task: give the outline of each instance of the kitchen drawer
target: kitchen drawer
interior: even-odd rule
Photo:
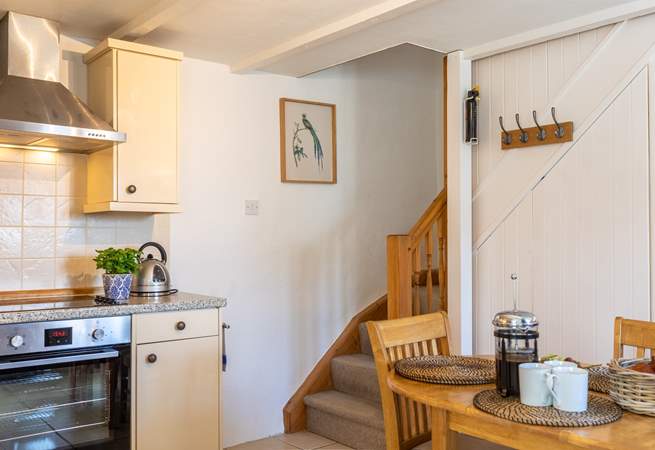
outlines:
[[[202,310],[178,311],[138,314],[133,317],[133,324],[136,344],[167,341],[200,337],[219,335],[219,316],[218,309],[204,309]]]

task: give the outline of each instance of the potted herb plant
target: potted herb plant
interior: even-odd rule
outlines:
[[[98,253],[95,259],[97,269],[102,269],[106,272],[103,275],[103,285],[106,298],[114,300],[125,300],[129,297],[133,274],[137,271],[140,261],[140,251],[130,248],[108,248],[103,250],[95,250]]]

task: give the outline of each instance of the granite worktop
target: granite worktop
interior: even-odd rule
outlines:
[[[140,297],[132,297],[124,303],[116,304],[106,304],[96,303],[94,295],[62,296],[55,296],[9,299],[1,299],[0,304],[0,324],[77,319],[100,317],[127,315],[143,313],[218,308],[226,306],[227,302],[225,298],[215,297],[183,292],[166,296],[154,298]]]

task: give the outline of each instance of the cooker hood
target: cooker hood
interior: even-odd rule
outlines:
[[[0,146],[28,147],[81,152],[98,150],[126,140],[126,134],[115,131],[111,125],[97,116],[78,98],[59,82],[61,54],[58,23],[49,20],[8,12],[0,22]]]

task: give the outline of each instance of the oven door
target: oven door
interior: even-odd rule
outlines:
[[[0,359],[0,450],[102,449],[107,450],[130,450],[130,444],[130,366],[130,345],[115,346],[71,351],[62,351],[18,356]]]

